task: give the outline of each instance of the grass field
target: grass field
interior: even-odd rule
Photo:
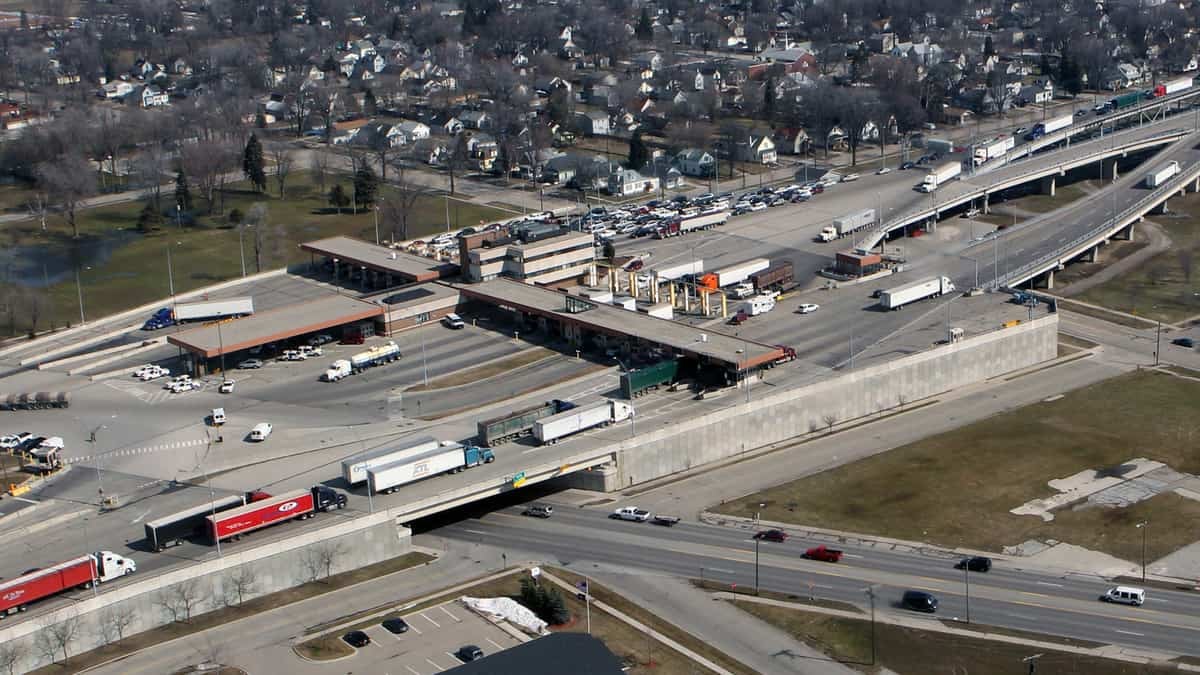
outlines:
[[[1076,297],[1080,300],[1156,320],[1174,323],[1200,314],[1200,270],[1193,269],[1200,261],[1200,194],[1189,192],[1186,196],[1173,198],[1169,203],[1171,215],[1149,217],[1160,225],[1172,242],[1170,249],[1153,257],[1129,272],[1085,291]]]
[[[1200,401],[1200,383],[1161,373],[1145,371],[1115,378],[1069,393],[1054,402],[1042,402],[1000,415],[869,458],[723,504],[719,512],[752,517],[757,510],[767,520],[813,524],[821,527],[994,551],[1031,539],[1054,539],[1106,552],[1126,560],[1140,559],[1141,538],[1132,535],[1136,523],[1147,519],[1156,525],[1147,543],[1147,559],[1156,559],[1198,539],[1193,523],[1200,517],[1200,503],[1166,493],[1124,509],[1060,510],[1052,522],[1008,513],[1028,500],[1055,494],[1045,483],[1087,469],[1110,468],[1135,457],[1149,457],[1186,473],[1200,472],[1200,419],[1195,414]]]
[[[340,234],[375,240],[374,211],[336,213],[327,206],[324,194],[305,172],[289,178],[285,199],[278,199],[278,190],[265,194],[255,193],[243,184],[233,184],[218,201],[219,208],[210,216],[202,199],[195,197],[197,216],[193,225],[164,222],[160,230],[147,234],[138,233],[137,220],[144,203],[134,202],[80,211],[77,218],[82,237],[74,242],[64,219],[56,214],[49,220],[46,234],[34,220],[8,225],[0,239],[8,247],[33,246],[38,255],[48,256],[57,268],[74,269],[73,260],[83,260],[79,278],[85,315],[90,320],[169,295],[166,249],[170,246],[175,292],[183,292],[241,275],[238,231],[228,224],[228,213],[236,208],[246,215],[255,204],[264,203],[268,210],[264,232],[261,261],[262,270],[308,261],[309,257],[296,247],[301,242]],[[48,286],[37,328],[79,321],[79,301],[73,273]],[[446,202],[440,195],[421,198],[409,220],[411,237],[445,230]],[[463,227],[506,216],[506,212],[453,200],[449,202],[451,227]],[[253,230],[246,231],[241,243],[248,275],[256,272]],[[25,310],[16,317],[16,334],[30,328],[31,314]],[[391,236],[390,223],[380,222],[381,239]],[[162,199],[171,203],[174,194],[164,194]],[[351,189],[348,178],[340,181],[347,190]],[[96,254],[102,248],[110,250],[107,256]],[[385,186],[380,189],[384,197],[391,191]],[[11,328],[5,321],[2,331]]]
[[[1125,663],[1101,658],[1064,652],[879,623],[875,623],[873,659],[871,621],[836,617],[795,609],[735,601],[737,607],[819,649],[831,658],[867,673],[878,673],[883,666],[900,675],[959,675],[963,673],[1023,673],[1029,671],[1021,660],[1035,653],[1042,653],[1036,665],[1039,673],[1075,673],[1093,675],[1154,675],[1177,672],[1174,667]]]

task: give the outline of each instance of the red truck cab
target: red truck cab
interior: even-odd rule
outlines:
[[[805,559],[816,560],[826,562],[839,562],[843,555],[843,551],[836,549],[827,548],[824,544],[819,546],[807,549],[803,555]]]

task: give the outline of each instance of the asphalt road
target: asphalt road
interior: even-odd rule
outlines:
[[[877,611],[899,612],[899,598],[906,589],[928,590],[940,598],[940,609],[930,620],[961,620],[970,622],[1105,643],[1111,643],[1175,654],[1200,655],[1200,598],[1193,593],[1148,589],[1146,606],[1138,608],[1102,603],[1096,600],[1110,585],[1099,579],[1045,574],[1034,570],[1015,569],[998,562],[990,573],[966,573],[952,568],[956,559],[911,552],[893,552],[839,545],[848,555],[837,565],[801,559],[804,549],[822,542],[790,540],[784,543],[761,542],[758,547],[758,581],[763,589],[865,605],[865,587],[875,587]],[[436,533],[452,539],[533,552],[583,570],[593,561],[613,566],[754,587],[756,575],[756,547],[749,530],[685,523],[670,528],[608,519],[605,512],[560,506],[550,520],[522,518],[516,508],[441,528]]]

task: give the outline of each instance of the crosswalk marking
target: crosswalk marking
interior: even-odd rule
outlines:
[[[70,464],[93,460],[101,457],[108,458],[130,456],[186,448],[204,444],[209,441],[203,439],[191,439],[193,440],[171,442],[149,447],[131,448],[116,450],[100,455],[89,455],[64,459],[64,463]]]

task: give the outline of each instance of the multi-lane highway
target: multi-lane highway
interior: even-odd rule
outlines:
[[[866,587],[875,588],[877,612],[902,612],[897,603],[905,589],[925,590],[937,595],[942,606],[930,619],[956,620],[1097,642],[1117,644],[1169,653],[1200,655],[1200,594],[1148,588],[1146,605],[1139,607],[1106,604],[1097,600],[1111,584],[1090,576],[1052,574],[998,560],[990,573],[966,573],[953,567],[959,558],[912,551],[891,551],[837,544],[847,555],[837,564],[804,560],[801,555],[806,548],[823,542],[792,539],[782,543],[757,543],[757,578],[764,589],[867,606]],[[594,563],[607,567],[659,573],[753,587],[756,577],[756,546],[751,530],[689,523],[670,528],[608,519],[606,509],[586,509],[559,504],[550,520],[523,518],[516,507],[436,529],[436,533],[449,538],[530,553],[585,571]]]

